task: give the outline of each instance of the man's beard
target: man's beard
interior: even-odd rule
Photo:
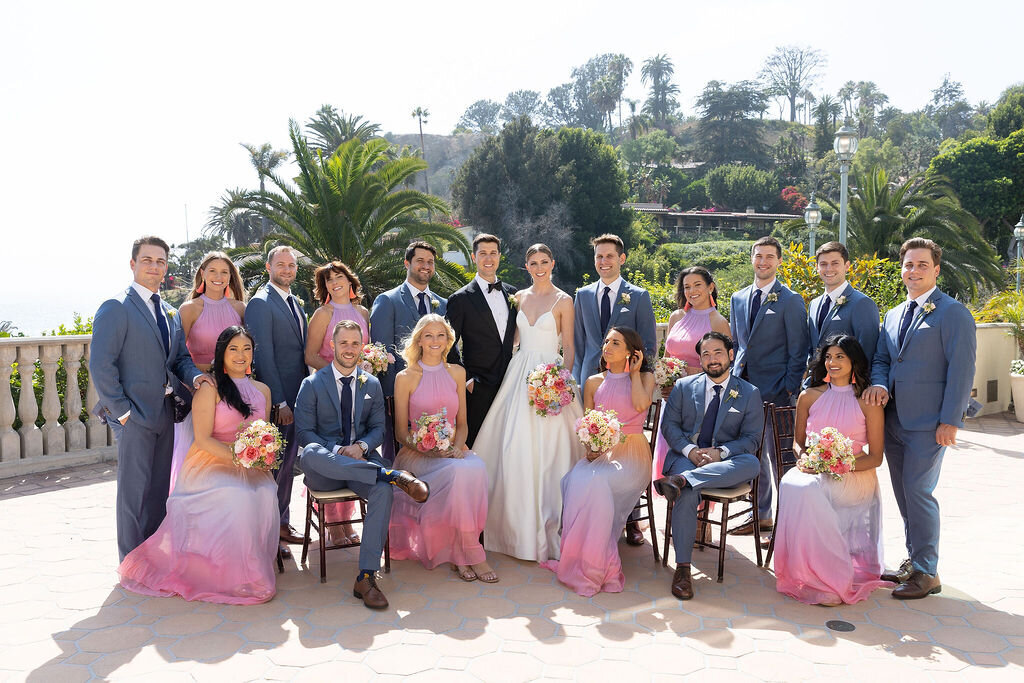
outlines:
[[[723,376],[729,369],[729,365],[720,365],[714,369],[703,368],[707,376],[713,379],[716,379]]]

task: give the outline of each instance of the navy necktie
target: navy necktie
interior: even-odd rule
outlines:
[[[715,425],[720,406],[721,385],[713,385],[714,396],[708,405],[704,415],[697,441],[698,448],[706,448],[712,446],[713,442],[714,430]]]
[[[303,328],[302,323],[300,319],[299,314],[292,297],[288,296],[286,299],[288,303],[290,309],[297,325],[300,336],[301,338],[303,335]]]
[[[157,324],[165,353],[165,356],[169,356],[169,329],[162,310],[161,304],[161,300],[158,294],[154,293],[151,297],[154,309]]]
[[[760,289],[756,289],[751,304],[749,318],[749,327],[752,329],[761,305],[761,301],[762,293]]]
[[[418,312],[421,317],[427,314],[428,310],[426,302],[426,296],[427,296],[425,292],[421,292],[417,295],[419,299]]]
[[[342,433],[340,443],[341,446],[347,446],[350,442],[352,423],[353,401],[350,386],[352,380],[354,376],[340,377],[342,385],[340,400],[341,412],[341,427]]]
[[[601,302],[600,315],[600,326],[601,324],[602,335],[607,333],[607,329],[610,321],[611,311],[610,290],[610,286],[605,286]]]
[[[829,312],[831,304],[831,297],[826,294],[820,306],[817,318],[817,326],[819,334],[820,334],[824,322]]]
[[[906,310],[899,330],[898,341],[899,348],[902,348],[908,329],[913,319],[914,313],[917,307],[917,302],[912,300]]]

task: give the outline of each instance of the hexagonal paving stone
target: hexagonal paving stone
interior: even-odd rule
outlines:
[[[535,680],[541,676],[543,666],[540,662],[527,654],[503,652],[485,655],[473,660],[467,672],[483,680],[499,683],[515,683]]]
[[[430,633],[441,633],[458,628],[465,619],[449,610],[427,609],[419,609],[399,619],[396,627],[400,629]]]
[[[391,674],[405,676],[432,668],[440,656],[436,651],[426,646],[416,645],[396,644],[371,653],[365,661],[366,665],[380,674]]]
[[[437,635],[428,641],[428,646],[438,652],[442,657],[453,658],[473,658],[499,651],[502,642],[496,636],[484,631],[461,629],[455,632]]]
[[[79,649],[87,652],[110,653],[139,647],[154,637],[149,628],[138,626],[117,626],[111,628],[95,631],[84,636],[76,642]]]
[[[682,642],[691,647],[708,655],[727,655],[733,657],[738,657],[755,651],[756,645],[752,639],[740,633],[721,628],[706,628],[687,634]]]
[[[402,638],[402,633],[389,626],[381,624],[361,624],[341,629],[337,635],[338,643],[347,650],[377,650],[400,642]]]
[[[336,629],[366,622],[371,614],[369,610],[361,604],[338,604],[312,609],[306,616],[304,620],[311,625]]]
[[[814,666],[807,662],[781,653],[767,652],[756,652],[742,656],[739,660],[739,665],[741,671],[768,681],[791,681],[811,678],[815,675]]]
[[[557,624],[580,626],[584,626],[602,623],[607,616],[607,612],[598,606],[585,603],[564,603],[557,606],[549,606],[542,611],[541,615]]]
[[[999,652],[1007,648],[1009,644],[1005,639],[985,631],[975,628],[952,626],[941,626],[930,631],[930,635],[937,643],[966,652],[993,653]]]
[[[177,657],[202,661],[207,660],[219,660],[227,658],[239,651],[245,644],[244,640],[236,634],[226,633],[205,633],[205,634],[189,636],[172,645],[171,649]]]
[[[556,637],[534,643],[528,649],[529,653],[544,663],[559,666],[577,667],[600,659],[601,649],[593,643],[582,639],[575,638]]]
[[[496,619],[510,615],[515,611],[515,604],[511,601],[500,598],[476,597],[460,600],[454,608],[455,612],[467,618],[475,619],[484,618]]]
[[[223,620],[218,614],[193,613],[170,616],[159,619],[156,623],[151,625],[151,629],[158,635],[174,635],[181,636],[202,633],[213,629],[220,624]]]
[[[678,634],[686,633],[699,629],[701,625],[701,618],[677,609],[655,609],[636,613],[636,623],[652,631],[668,631]]]
[[[566,591],[558,586],[530,583],[511,588],[506,592],[505,597],[519,605],[546,605],[555,603],[564,599]]]
[[[556,631],[556,626],[550,621],[537,617],[513,616],[489,621],[485,628],[486,632],[507,641],[533,641],[552,637]]]
[[[636,648],[632,654],[632,663],[654,674],[659,673],[665,674],[682,675],[698,671],[704,667],[704,657],[700,652],[685,646],[677,646],[658,643]]]

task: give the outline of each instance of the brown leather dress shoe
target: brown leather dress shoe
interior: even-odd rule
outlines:
[[[642,546],[644,543],[644,538],[643,531],[641,530],[636,522],[628,522],[625,527],[626,539],[627,544],[634,546]]]
[[[914,570],[912,562],[909,558],[903,561],[897,570],[888,570],[882,573],[880,577],[881,580],[901,584],[905,583],[910,577]]]
[[[729,530],[729,535],[753,535],[753,520],[751,519],[747,522]],[[761,533],[770,533],[773,529],[773,522],[770,520],[759,520],[759,528]]]
[[[906,600],[919,599],[941,592],[941,582],[938,575],[933,576],[925,573],[919,570],[914,570],[908,579],[893,590],[892,597],[896,599]]]
[[[686,565],[677,565],[672,582],[671,591],[674,596],[681,600],[688,600],[694,598],[694,593],[690,571],[690,567]]]
[[[372,574],[362,580],[357,580],[354,585],[353,592],[354,597],[361,599],[367,608],[379,610],[386,609],[389,603],[384,595],[377,586],[375,576]]]
[[[687,482],[685,478],[677,474],[673,474],[657,480],[654,483],[655,490],[669,501],[674,502],[679,496],[682,490],[687,486]]]
[[[295,529],[288,524],[282,524],[280,527],[280,540],[287,543],[296,544],[302,543],[304,539]]]
[[[392,483],[399,488],[412,498],[416,503],[423,503],[429,498],[429,485],[418,479],[409,472],[401,470],[394,470],[394,473],[398,478]]]
[[[292,554],[290,548],[286,544],[282,542],[279,546],[281,557],[284,559],[288,559],[292,558]]]

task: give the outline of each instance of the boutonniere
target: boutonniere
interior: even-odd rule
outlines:
[[[514,296],[508,294],[507,299],[510,308],[514,309],[518,309],[518,303]]]
[[[367,377],[365,374],[361,374],[358,376],[358,380],[360,384],[360,385],[364,385],[367,381]]]
[[[835,308],[839,309],[838,308],[843,305],[847,302],[847,298],[845,295],[838,297],[835,303]]]
[[[767,303],[776,302],[778,301],[778,294],[773,292],[766,295],[765,300]]]
[[[173,318],[176,316],[177,312],[175,309],[170,309],[166,311],[168,317]]]
[[[923,303],[922,307],[923,314],[926,315],[934,311],[935,309],[935,304],[932,302],[928,302],[924,304]]]
[[[728,393],[728,398],[732,400],[736,400],[739,396],[739,392],[735,389],[731,389]]]
[[[295,297],[300,307],[304,307],[306,305],[305,304],[304,300],[300,297],[297,296]]]
[[[628,306],[631,300],[631,296],[627,293],[623,293],[620,297],[619,304],[620,305]]]
[[[435,310],[439,308],[440,304],[436,299],[431,299],[431,307]]]

